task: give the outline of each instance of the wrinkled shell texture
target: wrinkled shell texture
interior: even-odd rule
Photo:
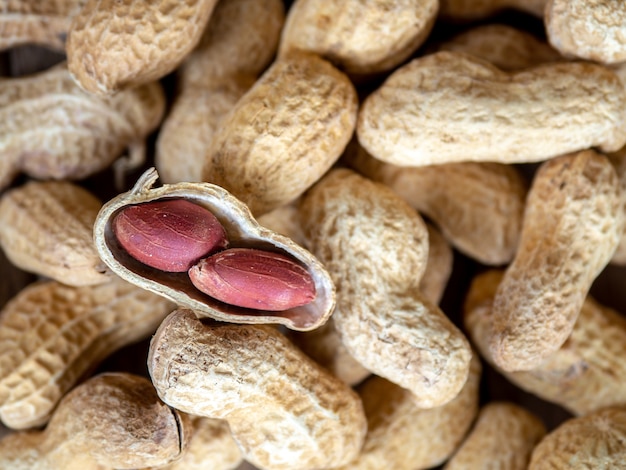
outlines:
[[[466,381],[471,353],[466,339],[438,308],[419,292],[419,282],[425,270],[428,253],[427,229],[420,216],[387,187],[370,181],[347,169],[337,169],[332,171],[308,192],[301,205],[301,219],[304,231],[312,250],[328,269],[337,289],[337,307],[333,315],[334,322],[349,353],[370,371],[412,391],[417,402],[426,407],[438,406],[454,398]]]
[[[545,427],[539,418],[522,408],[511,403],[499,402],[491,402],[481,409],[473,429],[456,454],[445,466],[445,470],[481,469],[486,470],[526,470],[530,459],[531,453],[537,443],[542,439],[546,432]]]
[[[384,0],[365,2],[357,0],[350,0],[339,2],[330,2],[326,0],[297,0],[290,8],[281,39],[281,52],[293,49],[306,50],[317,53],[336,64],[348,73],[363,74],[380,72],[396,66],[413,53],[424,41],[430,32],[434,23],[438,8],[438,0],[406,0],[391,2]]]
[[[488,17],[497,12],[504,9],[510,8],[522,11],[539,17],[543,17],[545,8],[549,0],[440,0],[440,12],[443,17],[450,19],[467,21],[471,20],[475,20]]]
[[[583,415],[603,407],[626,403],[626,320],[617,312],[601,305],[588,296],[585,300],[571,334],[563,345],[533,370],[513,372],[499,371],[513,384],[550,402],[558,404],[576,415]],[[466,301],[464,323],[472,341],[485,359],[493,365],[488,349],[489,329],[492,322],[492,305],[497,287],[502,278],[503,271],[489,271],[473,279]]]
[[[439,304],[442,298],[453,268],[453,252],[450,245],[439,231],[432,224],[427,224],[428,236],[429,243],[428,258],[425,272],[420,282],[420,289],[428,300],[434,304]]]
[[[538,39],[533,35],[525,31],[501,24],[487,24],[472,28],[439,45],[437,50],[444,50],[468,53],[488,61],[502,70],[520,70],[547,62],[551,62],[563,60],[562,56],[545,42]]]
[[[159,323],[174,307],[170,302],[125,282],[113,279],[110,283],[89,287],[68,287],[53,281],[41,282],[25,288],[2,309],[0,320],[0,417],[6,425],[18,429],[44,424],[61,397],[86,373],[115,350],[146,337],[155,331]]]
[[[35,178],[46,179],[82,179],[107,167],[127,146],[141,144],[149,133],[158,125],[164,112],[165,98],[160,85],[155,83],[117,94],[110,98],[103,99],[90,96],[77,87],[63,65],[30,77],[0,79],[0,188],[6,187],[20,170]]]
[[[608,64],[620,63],[626,60],[626,4],[619,0],[552,0],[547,3],[545,21],[548,39],[553,46],[565,55]]]
[[[217,0],[189,0],[182,2],[175,0],[89,0],[73,20],[67,40],[68,67],[73,77],[82,88],[94,94],[105,95],[151,82],[164,76],[176,68],[199,41]]]
[[[552,159],[541,166],[535,176],[528,196],[518,251],[508,268],[496,294],[493,307],[493,326],[490,343],[490,353],[496,363],[503,369],[509,371],[533,369],[563,344],[571,332],[592,282],[610,260],[624,229],[622,198],[616,173],[606,157],[590,150]]]
[[[226,420],[247,461],[263,469],[314,468],[334,467],[346,463],[357,456],[366,433],[366,420],[360,400],[349,387],[317,365],[274,328],[262,325],[246,326],[219,324],[202,324],[190,310],[176,310],[164,321],[151,342],[148,365],[152,380],[162,400],[178,409],[196,415]]]
[[[356,122],[357,108],[356,91],[348,78],[329,63],[312,54],[295,52],[276,60],[222,121],[207,152],[203,179],[223,187],[247,204],[256,216],[294,200],[320,178],[340,156],[352,136]]]
[[[368,432],[364,446],[359,457],[341,470],[378,470],[382,469],[411,470],[431,468],[444,462],[459,446],[478,413],[478,395],[481,370],[480,360],[475,356],[471,362],[468,380],[457,397],[445,405],[430,409],[421,409],[415,405],[412,395],[407,391],[379,377],[372,377],[359,387],[358,391],[363,403],[368,421]]]
[[[428,217],[439,227],[446,239],[464,254],[487,265],[500,265],[511,261],[517,248],[527,191],[526,183],[518,170],[511,166],[496,163],[466,162],[410,168],[392,165],[373,158],[360,148],[350,157],[349,164],[370,179],[385,184],[417,210]]]
[[[62,51],[65,47],[65,38],[70,26],[73,16],[77,14],[87,0],[0,0],[0,51],[25,44],[37,44]]]
[[[93,245],[92,227],[102,203],[97,198],[83,188],[68,182],[29,182],[23,186],[6,192],[0,200],[0,245],[11,262],[22,269],[57,280],[65,284],[77,286],[99,284],[109,281],[109,276]]]
[[[404,166],[418,166],[463,161],[491,161],[503,163],[515,163],[539,161],[569,152],[598,146],[604,151],[614,151],[626,144],[626,91],[617,76],[606,68],[590,63],[561,63],[547,64],[512,74],[504,72],[485,61],[463,53],[442,51],[416,59],[398,69],[374,92],[368,96],[360,110],[357,131],[359,142],[372,156],[389,163]]]
[[[569,420],[564,423],[545,437],[534,450],[528,470],[577,469],[590,469],[605,470],[621,468],[626,460],[626,448],[623,444],[626,440],[626,409],[621,407],[614,407],[600,410],[582,417]]]

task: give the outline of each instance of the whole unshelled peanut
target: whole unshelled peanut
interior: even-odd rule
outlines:
[[[393,165],[371,157],[360,145],[345,157],[349,165],[372,180],[385,184],[418,211],[431,219],[440,229],[447,240],[463,253],[487,265],[497,265],[510,262],[517,248],[527,190],[527,184],[518,170],[511,166],[495,163],[469,162],[432,165],[410,168]]]
[[[45,430],[15,433],[0,440],[0,468],[16,470],[48,470],[52,469],[87,470],[134,469],[148,466],[162,466],[178,458],[186,447],[191,428],[187,417],[160,401],[150,381],[145,378],[125,373],[105,373],[91,378],[73,390],[63,398]]]
[[[78,88],[71,78],[65,66],[59,66],[29,77],[9,78],[0,79],[0,189],[6,187],[20,171],[38,179],[82,179],[108,167],[126,148],[130,148],[132,163],[143,164],[145,138],[158,125],[164,112],[165,99],[161,85],[153,83],[120,93],[111,98],[98,98],[87,94]]]
[[[120,348],[151,335],[163,319],[174,307],[173,303],[113,276],[111,282],[95,286],[81,287],[69,287],[53,281],[42,282],[26,287],[4,306],[0,313],[0,418],[9,428],[22,429],[44,424],[61,398],[72,386],[110,354]]]
[[[354,87],[347,77],[328,62],[311,53],[293,51],[278,58],[223,120],[215,134],[206,153],[203,179],[223,187],[247,204],[256,216],[290,202],[298,197],[325,173],[340,156],[350,139],[356,123],[357,97]]]
[[[482,469],[519,470],[526,470],[533,450],[536,445],[546,433],[545,426],[538,417],[526,410],[512,403],[504,402],[491,402],[484,406],[480,411],[473,429],[462,445],[443,469],[448,470]]]
[[[86,2],[86,0],[50,0],[43,2],[39,0],[22,0],[18,1],[6,0],[0,0],[0,51],[25,44],[36,44],[61,51],[65,49],[65,38],[73,17],[77,14]]]
[[[348,352],[367,369],[411,391],[418,405],[424,407],[435,407],[452,400],[459,392],[467,378],[471,352],[467,340],[442,312],[419,291],[419,284],[426,267],[428,248],[426,227],[419,214],[388,188],[380,184],[372,182],[348,169],[334,169],[307,191],[300,208],[301,218],[307,242],[318,258],[324,263],[337,287],[337,306],[333,315],[334,323]]]
[[[393,68],[410,56],[426,39],[434,25],[439,4],[439,0],[405,0],[392,3],[380,0],[365,2],[357,0],[345,0],[339,3],[322,0],[297,0],[290,7],[281,38],[280,53],[294,49],[307,50],[318,54],[334,63],[349,74],[373,74]]]
[[[171,406],[194,415],[226,420],[247,461],[262,469],[307,469],[335,467],[354,459],[361,448],[366,431],[366,421],[361,402],[356,394],[345,384],[312,361],[275,328],[262,325],[230,325],[222,323],[202,324],[191,310],[178,309],[165,319],[152,339],[148,360],[150,375],[160,397]]]
[[[463,53],[442,51],[416,59],[393,72],[381,87],[368,96],[360,109],[357,133],[360,144],[375,158],[401,166],[417,166],[466,161],[486,161],[513,163],[540,161],[569,152],[600,146],[603,151],[616,151],[626,143],[626,89],[614,72],[602,66],[589,63],[551,63],[512,73],[505,72],[485,61]]]
[[[0,246],[12,263],[25,270],[57,280],[65,284],[77,286],[98,284],[108,282],[111,274],[99,257],[93,245],[92,228],[102,203],[96,197],[83,188],[65,181],[41,182],[32,181],[6,192],[0,199]]]
[[[601,305],[588,296],[585,301],[571,333],[563,346],[546,358],[540,365],[529,371],[507,372],[495,366],[488,350],[489,330],[493,320],[493,299],[504,272],[491,270],[474,278],[465,301],[464,312],[464,323],[471,340],[484,358],[511,382],[520,388],[552,403],[556,403],[576,415],[583,415],[601,408],[626,403],[626,320],[617,312]]]
[[[88,92],[100,95],[108,95],[155,81],[174,70],[197,44],[213,10],[217,0],[190,0],[183,2],[167,0],[88,0],[80,12],[74,17],[68,35],[66,48],[70,73],[79,85]]]
[[[549,0],[440,0],[440,15],[448,20],[465,21],[472,21],[489,17],[498,12],[510,8],[522,11],[539,17],[543,17],[545,8]]]
[[[497,365],[507,371],[528,370],[537,366],[564,343],[571,332],[592,282],[612,257],[624,229],[623,199],[615,170],[605,155],[589,150],[555,158],[542,164],[535,176],[528,195],[518,250],[513,261],[508,267],[496,293],[493,306],[493,323],[489,346],[491,356]]]

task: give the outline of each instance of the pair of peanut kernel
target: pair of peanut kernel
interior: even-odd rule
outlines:
[[[184,199],[168,199],[126,207],[113,220],[113,230],[118,242],[132,258],[148,266],[162,271],[176,273],[187,272],[192,283],[198,290],[220,301],[233,306],[270,311],[282,311],[312,302],[316,296],[315,285],[309,273],[295,261],[283,254],[251,248],[229,248],[229,242],[225,229],[216,217],[205,208]]]

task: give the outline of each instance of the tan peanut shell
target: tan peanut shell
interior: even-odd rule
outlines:
[[[301,221],[309,245],[329,271],[337,287],[337,307],[333,315],[334,323],[348,352],[368,370],[410,390],[415,396],[416,403],[423,407],[439,406],[453,399],[466,381],[471,353],[467,340],[442,312],[419,291],[419,282],[425,270],[428,252],[426,227],[418,214],[387,187],[370,181],[347,169],[334,169],[305,194],[301,206]]]
[[[527,32],[504,24],[485,24],[470,29],[456,35],[438,46],[436,50],[445,50],[471,54],[487,61],[503,70],[520,70],[538,65],[543,63],[561,61],[563,60],[562,56],[546,42]]]
[[[624,230],[622,195],[615,170],[604,155],[588,150],[555,158],[543,164],[536,173],[528,195],[518,250],[513,261],[508,267],[496,293],[493,306],[493,323],[489,344],[490,353],[497,365],[507,371],[528,370],[536,367],[551,354],[560,348],[570,334],[592,282],[610,260]]]
[[[87,1],[85,0],[0,0],[0,50],[3,50],[26,44],[37,44],[52,49],[63,51],[65,47],[65,38],[72,19]]]
[[[487,470],[526,470],[534,447],[543,437],[546,433],[546,428],[538,417],[521,407],[512,403],[502,402],[492,402],[484,406],[480,411],[473,429],[462,445],[443,469],[448,470],[482,469]]]
[[[418,166],[466,161],[488,161],[504,163],[515,163],[539,161],[570,152],[599,146],[604,151],[614,151],[626,144],[626,90],[614,72],[602,66],[589,63],[558,63],[546,64],[514,73],[507,73],[483,60],[464,53],[441,51],[414,60],[396,70],[378,89],[368,96],[360,110],[357,131],[359,143],[375,158],[401,166]]]
[[[175,307],[168,301],[117,278],[108,283],[96,286],[80,287],[65,286],[55,281],[42,282],[26,287],[0,311],[0,420],[13,429],[23,429],[44,424],[63,395],[78,381],[115,350],[151,335],[163,319]]]
[[[451,247],[439,230],[429,223],[427,225],[429,245],[427,265],[419,286],[425,297],[434,304],[439,304],[442,298],[453,268],[453,252]]]
[[[258,215],[293,201],[322,176],[340,156],[353,134],[357,112],[357,97],[354,87],[346,76],[326,61],[312,54],[295,51],[276,60],[222,121],[206,154],[203,179],[225,188],[249,206],[253,214]]]
[[[451,456],[461,443],[478,412],[479,386],[481,371],[480,360],[475,356],[471,361],[468,379],[457,397],[447,404],[430,409],[421,409],[416,406],[410,392],[397,386],[386,380],[375,376],[369,379],[358,388],[358,392],[363,402],[368,421],[368,432],[363,449],[358,458],[342,468],[342,470],[377,470],[391,468],[395,470],[417,470],[431,468],[442,463]]]
[[[568,420],[542,439],[533,452],[528,470],[575,469],[592,469],[605,470],[622,468],[626,459],[626,408],[620,407],[611,407],[599,410],[584,416]]]
[[[160,123],[166,101],[160,84],[154,83],[120,93],[114,97],[102,99],[88,95],[78,88],[72,80],[65,66],[58,66],[35,75],[26,77],[0,79],[0,188],[6,187],[20,171],[38,179],[82,179],[107,167],[129,146],[137,164],[142,164],[144,156],[141,152],[146,136]]]
[[[276,329],[263,325],[234,325],[200,322],[191,310],[180,309],[172,313],[162,324],[152,340],[148,360],[148,369],[160,397],[173,407],[195,415],[226,420],[247,461],[262,469],[310,469],[340,466],[356,457],[362,445],[367,425],[361,402],[350,388],[309,359]]]
[[[198,43],[215,5],[218,0],[190,0],[182,2],[173,2],[169,0],[88,0],[79,14],[74,17],[68,35],[66,49],[69,69],[76,82],[86,91],[100,95],[108,95],[155,81],[174,70]]]
[[[440,15],[448,20],[467,21],[471,21],[486,18],[506,9],[513,9],[534,15],[538,17],[543,17],[545,8],[549,0],[440,0]]]
[[[565,56],[571,56],[607,64],[614,64],[626,61],[626,37],[624,33],[626,26],[626,4],[619,0],[549,0],[546,5],[544,21],[548,38],[551,44]]]
[[[0,468],[16,470],[49,470],[54,469],[81,470],[102,470],[139,468],[149,466],[162,466],[177,459],[186,448],[188,437],[191,432],[189,420],[186,416],[162,403],[148,379],[128,373],[104,373],[89,379],[74,389],[63,398],[45,430],[15,433],[0,440]]]
[[[189,443],[185,451],[180,459],[164,467],[157,467],[163,470],[235,470],[243,461],[241,451],[233,438],[227,422],[220,420],[198,417],[192,417],[192,430],[190,434]]]
[[[298,208],[299,201],[298,200],[293,203],[288,204],[275,209],[262,215],[257,218],[259,224],[273,231],[290,238],[295,242],[306,248],[306,240],[302,230]]]
[[[607,155],[614,167],[618,176],[622,196],[624,200],[624,218],[626,221],[626,147],[623,148],[613,153]],[[611,259],[611,264],[626,265],[626,225],[625,223],[624,231],[621,235],[617,248]],[[626,72],[626,67],[624,67],[624,71]]]
[[[77,286],[99,284],[110,281],[110,273],[100,259],[93,244],[93,224],[102,204],[97,198],[85,189],[66,181],[37,182],[32,181],[22,186],[4,193],[0,199],[0,246],[12,263],[24,270],[54,279],[65,284]]]
[[[144,173],[130,191],[117,196],[105,204],[99,213],[94,226],[94,242],[101,258],[113,272],[128,281],[171,300],[180,306],[191,309],[200,317],[208,317],[223,321],[239,323],[278,323],[292,329],[305,331],[316,328],[325,322],[332,312],[335,304],[335,287],[326,269],[312,254],[291,240],[259,225],[245,205],[221,187],[207,183],[180,183],[151,188],[159,176],[152,167]],[[195,288],[186,273],[167,273],[153,269],[135,260],[120,246],[112,231],[112,221],[116,214],[127,206],[160,200],[167,198],[181,198],[197,204],[209,210],[224,227],[231,247],[257,248],[289,255],[307,269],[315,284],[317,294],[314,301],[306,305],[279,312],[268,312],[224,304],[204,294]]]
[[[389,3],[382,0],[363,2],[356,0],[345,0],[341,2],[329,2],[325,0],[296,0],[290,7],[281,38],[280,52],[296,49],[314,52],[333,62],[340,68],[351,74],[369,74],[381,72],[395,67],[411,55],[426,39],[434,24],[439,4],[438,0],[405,0]]]
[[[280,0],[228,0],[217,3],[206,28],[198,44],[188,56],[179,69],[182,89],[192,84],[203,87],[217,83],[227,83],[233,77],[256,77],[261,74],[274,57],[278,45],[280,33],[285,19],[284,2]]]
[[[417,210],[431,219],[440,229],[445,238],[461,252],[487,265],[498,265],[510,262],[517,248],[527,190],[527,184],[518,170],[511,166],[496,163],[472,162],[455,163],[411,168],[397,166],[372,158],[360,146],[347,156],[348,164],[372,180],[385,184]]]
[[[583,415],[603,407],[626,404],[626,320],[618,312],[597,303],[588,295],[571,333],[563,346],[546,358],[540,365],[529,371],[508,372],[497,369],[509,381],[526,391],[534,394],[545,400],[559,405],[576,415]],[[492,308],[494,296],[504,272],[492,270],[475,277],[466,298],[464,309],[464,324],[472,342],[488,362],[494,365],[488,349],[489,331],[493,315]]]

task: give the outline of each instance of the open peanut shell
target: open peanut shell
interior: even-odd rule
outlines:
[[[312,254],[288,238],[259,225],[246,205],[221,187],[207,183],[187,183],[167,184],[157,188],[152,187],[158,178],[156,170],[152,168],[144,173],[131,190],[112,199],[101,208],[94,225],[94,242],[100,256],[113,272],[129,282],[170,299],[181,307],[192,309],[199,318],[207,317],[226,322],[252,324],[275,323],[300,332],[313,330],[326,322],[335,307],[335,287],[326,269]],[[316,297],[311,303],[287,310],[273,312],[233,306],[219,301],[199,291],[191,282],[186,272],[174,273],[160,271],[143,264],[130,256],[119,244],[112,230],[112,220],[126,206],[171,198],[184,199],[204,207],[214,214],[223,226],[232,247],[255,248],[289,255],[307,269],[315,283]]]

